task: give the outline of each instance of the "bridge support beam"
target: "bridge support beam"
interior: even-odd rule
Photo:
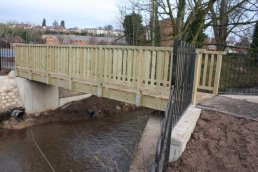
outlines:
[[[59,91],[57,86],[52,86],[41,83],[34,81],[27,80],[22,78],[16,77],[16,81],[22,102],[23,103],[27,113],[37,113],[48,110],[55,109],[59,107]]]

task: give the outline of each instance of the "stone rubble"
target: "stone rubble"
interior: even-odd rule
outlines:
[[[16,107],[14,106],[21,107],[19,106],[23,107],[18,90],[16,84],[14,77],[6,76],[0,76],[0,111],[4,109],[8,109],[10,107]]]

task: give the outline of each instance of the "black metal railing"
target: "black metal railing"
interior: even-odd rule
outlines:
[[[180,41],[174,41],[173,57],[172,74],[172,81],[170,91],[170,95],[165,116],[162,123],[161,134],[158,140],[156,152],[156,162],[151,166],[150,171],[153,172],[161,172],[165,170],[165,167],[169,159],[170,150],[171,134],[173,128],[190,104],[192,100],[192,94],[194,77],[195,59],[196,55],[194,46]]]
[[[7,48],[0,48],[0,70],[7,69],[14,69],[15,67],[15,51],[13,49]]]
[[[254,95],[258,95],[258,54],[250,53],[246,54],[228,54],[223,57],[222,69],[221,71],[220,86],[219,91],[220,93],[229,94],[235,94]]]

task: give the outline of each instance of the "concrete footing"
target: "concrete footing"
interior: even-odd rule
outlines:
[[[65,97],[60,98],[59,92],[59,88],[55,86],[49,85],[42,83],[25,79],[17,77],[14,79],[16,80],[16,84],[20,94],[21,100],[26,110],[26,113],[38,113],[49,110],[52,110],[65,105],[66,104],[75,101],[81,100],[87,98],[88,98],[92,95],[90,94],[77,95],[73,96]]]
[[[159,117],[153,117],[155,116],[149,118],[149,119],[142,135],[142,137],[139,144],[138,145],[137,150],[130,166],[129,172],[144,172],[149,171],[149,168],[152,162],[153,163],[155,161],[156,149],[157,141],[161,131],[161,120],[163,120]]]
[[[52,86],[37,82],[17,77],[15,78],[18,90],[23,104],[25,108],[27,113],[37,113],[48,110],[55,109],[59,107],[59,94],[58,87],[54,86]]]
[[[190,106],[186,111],[172,131],[171,139],[170,154],[169,160],[170,162],[174,162],[177,161],[182,154],[186,147],[186,145],[190,138],[192,133],[193,132],[196,125],[196,123],[199,118],[201,111],[202,110],[194,107],[195,106]]]

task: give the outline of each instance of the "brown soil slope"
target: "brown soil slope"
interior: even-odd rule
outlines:
[[[185,151],[180,159],[175,163],[170,163],[167,169],[168,172],[181,171],[220,171],[218,172],[225,171],[231,172],[234,171],[258,171],[258,122],[246,119],[208,111],[203,111],[195,129],[187,146]]]

